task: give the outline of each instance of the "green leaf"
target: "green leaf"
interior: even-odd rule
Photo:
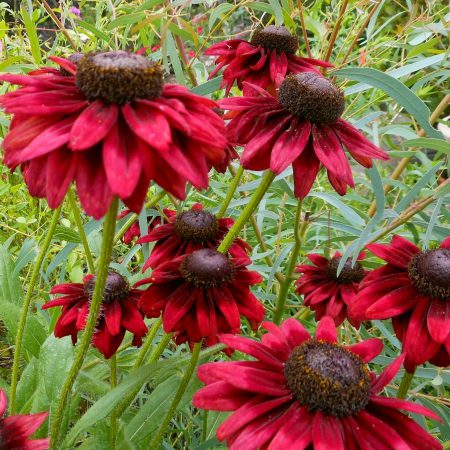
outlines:
[[[23,19],[26,31],[30,42],[31,52],[34,60],[37,65],[41,65],[42,61],[40,45],[36,28],[32,18],[28,13],[26,9],[22,7],[20,11],[21,11],[21,15]]]
[[[369,84],[369,85],[382,90],[407,110],[417,121],[430,137],[438,138],[442,138],[441,133],[434,129],[429,123],[430,115],[430,111],[423,101],[419,98],[409,89],[402,83],[393,77],[376,69],[366,68],[345,68],[333,72],[334,75]]]
[[[269,4],[272,6],[274,13],[276,25],[283,25],[284,22],[282,8],[278,0],[269,0]]]
[[[82,20],[77,19],[76,22],[77,26],[90,32],[98,38],[108,43],[110,39],[108,35],[91,24]]]
[[[414,147],[432,149],[445,154],[450,155],[450,143],[445,140],[441,139],[429,138],[418,138],[416,139],[411,139],[404,142],[403,145],[407,147]]]
[[[257,11],[260,11],[268,13],[274,16],[274,12],[272,7],[266,3],[260,2],[254,1],[256,2],[252,2],[246,3],[246,7]]]
[[[22,300],[23,294],[22,288],[18,274],[15,273],[15,266],[7,250],[2,246],[0,246],[0,304],[9,303],[20,305]]]
[[[212,29],[215,23],[220,17],[221,15],[226,13],[232,9],[234,5],[231,3],[226,2],[219,5],[215,8],[212,11],[211,15],[210,15],[208,24],[210,30]]]
[[[81,243],[81,239],[79,233],[71,228],[59,225],[58,225],[55,230],[53,237],[53,239],[59,240],[63,240],[69,242],[77,243]]]
[[[222,76],[219,76],[208,81],[191,89],[191,93],[192,92],[199,95],[207,95],[212,93],[220,89],[220,86],[222,82],[223,78]]]
[[[132,24],[134,24],[146,18],[145,13],[141,12],[137,12],[133,13],[124,15],[112,20],[105,28],[107,30],[112,30],[115,28]]]
[[[50,425],[58,402],[62,386],[72,364],[74,353],[74,349],[70,337],[58,338],[51,334],[42,345],[38,362],[38,380],[36,392],[30,413],[36,413],[42,411],[50,411]],[[35,436],[44,438],[47,434],[47,426],[44,424],[38,431]]]

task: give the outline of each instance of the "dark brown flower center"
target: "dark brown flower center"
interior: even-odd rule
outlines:
[[[218,287],[226,283],[231,282],[234,276],[234,266],[232,262],[227,256],[209,248],[199,250],[187,255],[182,262],[180,268],[180,272],[185,280],[192,283],[199,288],[205,288]]]
[[[442,248],[421,252],[415,255],[411,260],[408,266],[408,274],[414,287],[422,294],[429,297],[444,300],[450,300],[450,249]]]
[[[255,31],[251,40],[251,44],[258,45],[270,50],[274,49],[278,51],[290,54],[294,54],[298,48],[298,41],[296,37],[292,35],[286,27],[271,25],[264,29]]]
[[[122,300],[128,297],[130,290],[129,283],[123,276],[116,272],[111,270],[108,273],[105,286],[105,290],[102,302],[105,303],[109,303],[115,300]],[[86,296],[91,300],[94,292],[96,281],[96,276],[93,276],[84,286],[84,291]]]
[[[318,411],[338,417],[342,417],[354,415],[365,408],[369,400],[370,394],[370,378],[367,366],[357,355],[333,343],[312,339],[295,348],[285,364],[285,374],[287,385],[296,396],[300,403],[305,406],[311,411]]]
[[[330,259],[326,267],[326,271],[329,277],[335,280],[339,283],[347,284],[350,283],[359,283],[363,279],[365,275],[363,267],[356,261],[352,268],[352,261],[349,259],[347,259],[339,275],[337,275],[337,270],[342,257],[338,256],[335,256],[331,259]]]
[[[279,93],[279,102],[288,110],[293,114],[316,123],[332,123],[339,119],[343,112],[345,107],[345,101],[343,92],[336,87],[333,83],[326,78],[314,73],[299,73],[288,75],[280,86]]]
[[[101,99],[107,103],[113,103],[121,105],[139,99],[152,99],[161,95],[163,86],[163,76],[159,66],[140,55],[123,51],[114,51],[102,53],[92,53],[84,55],[77,64],[76,83],[89,100]]]
[[[216,238],[219,231],[219,226],[217,218],[212,214],[203,210],[189,210],[178,215],[175,221],[175,231],[177,235],[186,240],[198,243],[203,243]]]

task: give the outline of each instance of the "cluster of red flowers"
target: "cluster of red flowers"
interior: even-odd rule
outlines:
[[[370,273],[361,266],[366,253],[361,253],[356,263],[345,262],[340,270],[340,253],[328,259],[318,254],[307,255],[313,265],[299,264],[296,290],[320,322],[313,338],[297,320],[287,319],[280,327],[268,322],[262,326],[269,331],[259,342],[239,336],[242,316],[255,331],[265,317],[265,309],[249,288],[261,282],[261,275],[247,268],[251,263],[249,244],[237,238],[227,252],[218,252],[219,245],[234,223],[231,218],[218,218],[198,204],[183,212],[165,209],[148,223],[148,234],[142,237],[136,221],[122,238],[127,245],[138,237],[137,244],[155,243],[142,271],[152,268],[152,274],[131,287],[123,275],[110,270],[92,343],[107,359],[116,353],[128,330],[133,336],[132,345],[140,346],[148,330],[144,318],[162,317],[164,332],[173,333],[176,343],[212,345],[220,341],[230,348],[252,356],[254,360],[209,363],[200,367],[198,377],[207,385],[194,396],[195,407],[234,412],[218,429],[218,439],[225,440],[231,449],[328,448],[339,449],[442,448],[438,442],[399,410],[408,411],[438,419],[430,410],[416,404],[377,395],[393,379],[403,362],[408,372],[427,361],[442,367],[450,363],[450,237],[438,248],[424,251],[397,235],[390,244],[370,244],[367,249],[387,263]],[[345,107],[344,94],[316,68],[332,67],[328,62],[296,56],[299,41],[284,27],[269,26],[254,33],[251,41],[236,39],[215,44],[205,54],[217,56],[213,76],[223,69],[223,85],[228,95],[235,83],[244,95],[215,102],[189,92],[184,86],[164,84],[161,68],[140,54],[116,51],[52,59],[60,68],[44,68],[25,75],[0,75],[0,79],[22,87],[0,97],[0,103],[13,117],[10,130],[3,143],[5,163],[12,169],[20,166],[31,195],[46,198],[52,209],[60,205],[73,181],[85,212],[97,219],[104,216],[114,198],[119,197],[127,207],[118,218],[140,211],[152,181],[179,199],[185,199],[187,182],[199,189],[207,188],[210,168],[223,172],[232,159],[238,156],[233,146],[244,146],[240,162],[245,169],[270,170],[277,175],[292,165],[295,196],[307,197],[322,166],[332,186],[341,196],[355,183],[345,150],[362,166],[371,167],[374,159],[387,159],[387,154],[364,137],[356,128],[341,118]],[[391,319],[396,334],[403,345],[403,353],[377,377],[367,366],[383,349],[380,341],[374,338],[348,347],[337,344],[336,329],[346,318],[355,326],[372,319]],[[56,337],[70,336],[75,345],[79,332],[85,328],[97,277],[91,273],[80,283],[56,285],[50,293],[60,295],[42,308],[63,307],[54,331]],[[0,420],[0,447],[8,448],[8,439],[21,440],[24,449],[46,448],[47,440],[25,442],[46,416],[38,416],[30,427],[12,437],[22,418]],[[4,393],[0,392],[0,410],[5,409]],[[228,112],[222,116],[216,112],[219,106]]]

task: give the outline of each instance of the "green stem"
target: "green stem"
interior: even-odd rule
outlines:
[[[216,214],[217,218],[222,218],[224,215],[235,193],[244,172],[244,168],[240,165],[231,183],[229,186],[227,194],[223,203],[217,215]]]
[[[129,219],[128,219],[117,233],[114,238],[114,243],[121,239],[128,230],[138,218],[140,216],[137,214],[132,214]],[[166,191],[161,191],[161,192],[151,198],[145,205],[145,209],[151,208],[152,207],[160,201],[166,195]]]
[[[148,360],[148,364],[150,364],[156,362],[162,354],[166,348],[170,341],[172,337],[172,333],[168,333],[170,334],[164,334],[164,335],[160,342],[154,351],[150,356]]]
[[[271,184],[275,177],[275,174],[270,171],[266,171],[261,180],[260,184],[251,197],[249,202],[243,211],[227,234],[218,248],[218,252],[225,253],[230,248],[236,236],[237,236],[258,206]]]
[[[159,449],[164,437],[166,430],[170,423],[184,394],[186,389],[193,374],[197,364],[201,350],[202,342],[197,342],[194,346],[189,364],[184,374],[174,398],[164,419],[157,433],[156,433],[149,446],[150,450],[155,450]]]
[[[414,376],[414,372],[411,373],[406,371],[405,372],[400,384],[397,396],[400,400],[406,398],[407,394],[413,378]]]
[[[288,294],[292,281],[292,277],[297,261],[298,255],[300,251],[304,233],[305,233],[308,222],[305,219],[300,226],[301,218],[302,200],[299,200],[296,212],[294,232],[295,242],[286,272],[284,281],[281,285],[275,308],[273,319],[274,323],[279,324],[282,320],[284,309]]]
[[[158,318],[154,323],[146,338],[144,343],[137,357],[133,366],[133,370],[141,366],[144,359],[150,348],[154,338],[160,328],[162,323],[162,318]]]
[[[117,412],[115,408],[111,413],[110,432],[110,450],[116,450],[117,425]],[[110,379],[111,391],[117,386],[117,360],[116,355],[113,355],[110,360]]]
[[[55,450],[58,448],[61,425],[64,414],[71,391],[82,365],[91,343],[98,317],[104,292],[108,270],[112,252],[115,228],[117,219],[118,201],[116,197],[112,203],[106,216],[103,227],[103,234],[101,251],[98,266],[94,291],[91,301],[89,313],[83,336],[78,347],[76,355],[62,389],[53,422],[51,433],[51,444],[50,449]]]
[[[21,351],[26,322],[35,286],[39,278],[40,270],[50,245],[59,217],[61,209],[60,205],[53,213],[49,228],[39,254],[35,263],[33,269],[25,298],[22,306],[15,343],[14,359],[13,361],[12,376],[10,392],[10,410],[12,416],[15,412],[16,393],[19,375],[20,361]]]
[[[69,189],[67,195],[68,200],[71,208],[74,220],[79,232],[83,247],[85,252],[89,273],[93,274],[95,271],[94,262],[87,239],[84,228],[80,211],[77,205],[75,197],[72,189]]]

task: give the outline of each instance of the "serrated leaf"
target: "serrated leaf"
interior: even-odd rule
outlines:
[[[429,123],[430,115],[430,111],[423,101],[402,83],[392,76],[378,70],[370,68],[344,68],[333,72],[334,75],[369,84],[369,85],[382,90],[407,110],[417,121],[430,137],[441,139],[442,137],[441,133],[434,129]]]

